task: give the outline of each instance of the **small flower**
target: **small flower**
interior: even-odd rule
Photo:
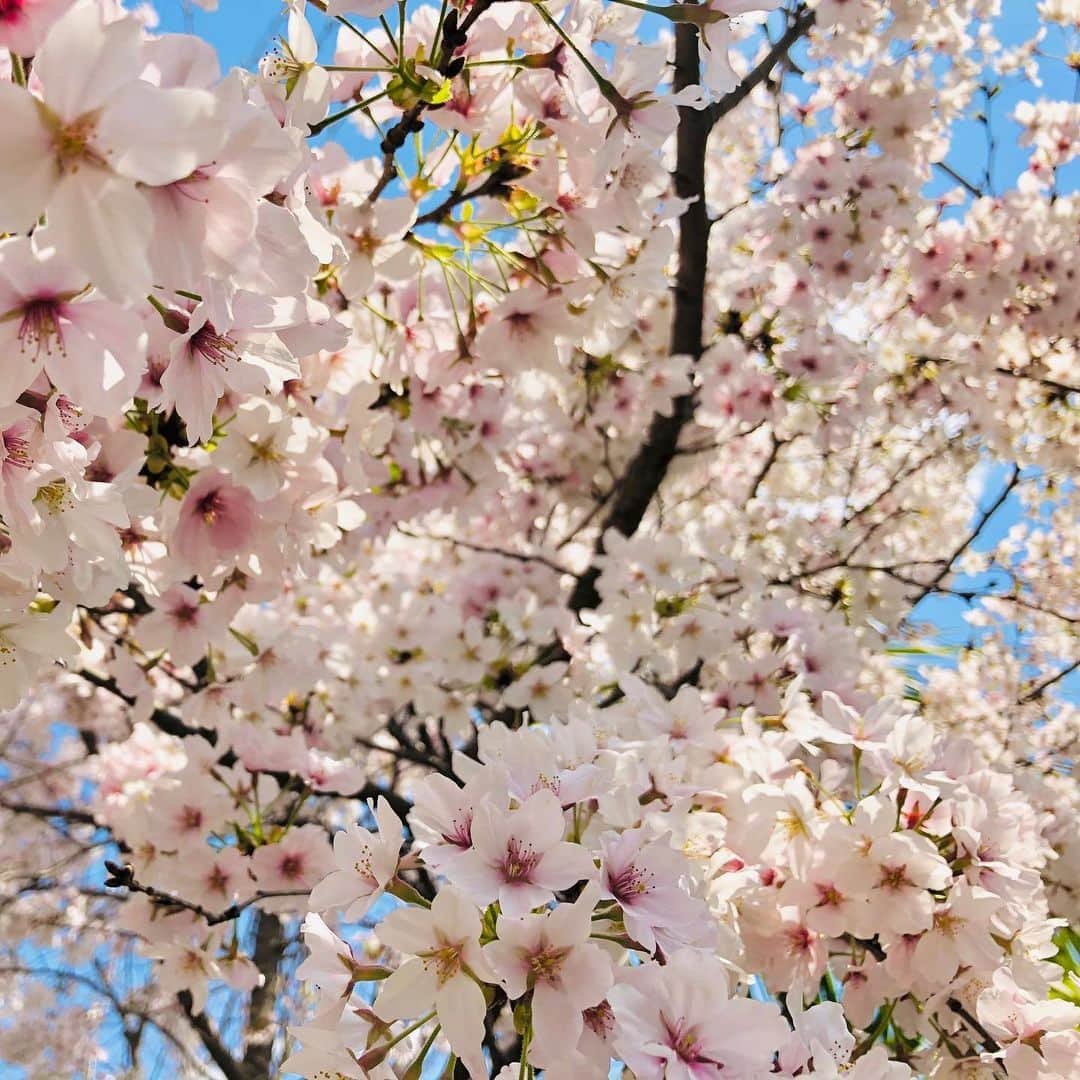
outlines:
[[[535,793],[517,809],[503,814],[486,800],[477,807],[471,830],[473,848],[453,862],[446,871],[453,882],[484,906],[498,899],[503,914],[520,916],[552,900],[554,892],[571,886],[596,873],[592,858],[583,846],[562,841],[565,824],[559,800],[546,788]]]
[[[310,897],[310,906],[313,910],[322,911],[345,907],[344,917],[348,920],[361,919],[385,891],[396,874],[402,840],[403,824],[386,799],[380,796],[375,812],[380,831],[376,835],[353,823],[334,836],[333,859],[337,868],[316,885]]]

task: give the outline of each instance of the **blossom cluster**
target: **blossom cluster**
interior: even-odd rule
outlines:
[[[0,0],[0,769],[0,1057],[50,1079],[66,1056],[112,1068],[103,1032],[119,1018],[133,1072],[155,1028],[178,1075],[366,1077],[601,1080],[616,1061],[642,1080],[799,1077],[1067,1080],[1079,1074],[1077,740],[1078,197],[1068,189],[1080,125],[1050,66],[1075,73],[1080,15],[1073,0],[1039,3],[1033,37],[1004,41],[999,0],[714,0],[704,3],[287,0],[281,39],[254,71],[221,72],[212,47],[111,0]],[[1023,168],[999,190],[992,113],[1001,89],[1041,81],[1013,113]],[[926,599],[960,607],[967,645],[926,643]],[[985,177],[950,156],[961,125],[987,128]]]
[[[378,831],[352,825],[334,836],[334,869],[312,889],[304,929],[310,956],[299,973],[320,986],[319,1013],[300,1033],[305,1046],[285,1066],[359,1077],[415,1032],[424,1053],[437,1027],[473,1077],[488,1076],[480,1051],[485,1015],[499,993],[511,1002],[529,1065],[558,1077],[606,1077],[613,1057],[642,1077],[835,1075],[850,1068],[858,1077],[901,1077],[932,1068],[925,1051],[943,1033],[976,1064],[972,1045],[991,1046],[1013,1076],[1070,1075],[1080,1064],[1079,1008],[1044,1000],[1060,974],[1040,871],[1048,854],[1036,814],[1005,775],[992,771],[970,743],[936,737],[930,724],[888,705],[860,715],[827,692],[819,713],[796,688],[778,715],[729,723],[687,687],[671,703],[628,676],[622,701],[607,712],[516,730],[493,724],[481,736],[477,762],[458,761],[464,784],[436,774],[416,782],[408,823],[413,842],[402,849],[403,823],[384,801],[377,807]],[[334,934],[320,914],[330,912],[374,928],[349,941]],[[754,971],[786,1005],[734,995]],[[440,885],[430,904],[408,883],[415,873],[434,875]],[[887,1032],[908,1053],[897,1063],[873,1039]],[[824,978],[833,997],[804,1011]],[[403,902],[375,920],[385,893]],[[391,1025],[402,1018],[418,1021],[399,1033]]]

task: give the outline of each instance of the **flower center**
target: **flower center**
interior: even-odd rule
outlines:
[[[225,501],[220,491],[214,490],[206,494],[197,504],[197,511],[206,525],[213,525],[217,519],[226,509]]]
[[[46,507],[50,513],[56,514],[72,510],[75,504],[64,481],[55,481],[39,488],[33,499],[35,504]]]
[[[4,464],[23,469],[29,469],[32,463],[29,445],[29,441],[20,428],[9,428],[2,433],[2,440],[4,452]]]
[[[934,930],[948,938],[956,938],[966,923],[966,920],[947,911],[934,914]]]
[[[472,820],[472,812],[468,812],[459,817],[452,819],[450,831],[441,835],[447,843],[466,850],[472,846],[471,830]]]
[[[197,623],[198,614],[198,610],[197,606],[185,604],[181,604],[172,611],[172,617],[177,624],[185,626],[192,626]]]
[[[98,119],[98,113],[91,111],[67,123],[62,123],[53,116],[51,126],[53,134],[52,144],[58,167],[61,173],[75,172],[81,164],[88,163],[101,167],[107,166],[104,158],[91,145]]]
[[[634,900],[652,890],[652,875],[632,863],[622,869],[610,879],[610,891],[621,903]]]
[[[675,1052],[681,1061],[690,1064],[699,1063],[720,1064],[716,1062],[711,1062],[701,1056],[702,1047],[696,1028],[688,1024],[685,1018],[681,1017],[674,1023],[670,1022],[661,1012],[661,1019],[668,1031],[668,1044]]]
[[[585,1025],[598,1036],[605,1039],[613,1032],[615,1024],[614,1012],[610,1004],[605,1000],[597,1005],[584,1011],[583,1016]]]
[[[881,868],[879,887],[892,891],[898,891],[913,884],[908,878],[905,865],[894,866],[884,865]]]
[[[506,879],[510,881],[527,880],[539,862],[539,857],[531,847],[523,844],[515,838],[511,838],[508,843],[506,855],[503,862],[503,871]]]
[[[434,965],[437,981],[440,987],[457,974],[461,966],[460,946],[452,943],[447,943],[423,955],[424,966]]]
[[[222,366],[236,356],[236,343],[227,335],[218,333],[210,323],[206,323],[192,335],[188,346],[192,354],[197,355],[210,362]]]
[[[522,338],[536,333],[533,313],[526,311],[509,312],[505,317],[511,337]]]
[[[537,982],[555,984],[559,983],[559,973],[566,957],[570,953],[570,948],[563,948],[547,945],[529,957],[529,968],[532,978]]]
[[[40,359],[42,352],[49,356],[53,355],[53,342],[55,338],[57,353],[64,354],[64,340],[59,318],[60,306],[55,297],[40,297],[27,302],[21,309],[21,319],[17,336],[20,344],[20,351],[33,353],[35,359]]]
[[[25,4],[25,0],[0,0],[0,21],[14,21],[23,11]]]
[[[834,907],[838,906],[844,902],[845,898],[834,885],[818,883],[817,888],[819,896],[818,907]]]
[[[299,878],[302,874],[304,862],[302,856],[294,853],[290,853],[283,858],[280,867],[280,871],[283,877],[291,880]]]

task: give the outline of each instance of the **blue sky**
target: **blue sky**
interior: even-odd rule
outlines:
[[[161,31],[195,32],[216,46],[224,69],[234,66],[253,67],[262,55],[271,50],[286,21],[280,0],[220,0],[220,10],[207,14],[182,0],[157,0]],[[1019,129],[1008,117],[1018,102],[1043,96],[1072,98],[1074,77],[1062,63],[1044,61],[1039,64],[1044,87],[1038,89],[1018,79],[1009,80],[993,100],[993,130],[999,146],[991,180],[996,191],[1007,190],[1023,167],[1027,154],[1016,146]],[[986,158],[985,130],[979,123],[958,124],[948,161],[960,174],[974,181],[980,181]],[[966,604],[952,598],[930,597],[919,606],[916,616],[935,625],[940,639],[950,644],[964,644],[972,633],[962,617]],[[1007,45],[1031,37],[1037,22],[1034,0],[1004,0],[998,31]],[[975,548],[983,550],[997,542],[1022,515],[1016,498],[1009,498],[985,527]],[[1006,468],[988,461],[979,474],[982,506],[992,503],[1005,480]],[[366,145],[355,129],[342,124],[332,135],[355,153],[364,150]],[[123,1038],[114,1026],[103,1030],[107,1051],[116,1063],[123,1055]],[[312,11],[317,32],[330,50],[336,37],[336,27]],[[1080,165],[1075,164],[1062,172],[1062,187],[1072,191],[1080,178]],[[1061,56],[1066,50],[1064,39],[1052,29],[1045,46],[1047,51]],[[129,985],[139,985],[149,974],[149,964],[141,963],[128,970]],[[948,177],[938,173],[927,189],[935,194],[956,186]],[[149,1044],[143,1074],[150,1080],[155,1076],[153,1036],[148,1036]],[[88,990],[73,989],[67,1000],[84,1008],[93,1000]],[[40,967],[49,961],[50,953],[36,949],[27,951],[26,960]],[[1080,700],[1080,672],[1063,684],[1073,698]],[[0,1062],[0,1080],[16,1080],[22,1072]],[[965,587],[985,587],[986,581],[965,582]]]

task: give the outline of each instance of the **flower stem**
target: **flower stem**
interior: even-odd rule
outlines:
[[[21,87],[25,88],[27,84],[25,65],[22,57],[12,50],[9,52],[13,82]]]
[[[309,137],[317,135],[336,122],[359,110],[366,108],[376,101],[387,95],[388,90],[383,90],[378,93],[360,101],[327,117],[323,120],[309,126]]]

